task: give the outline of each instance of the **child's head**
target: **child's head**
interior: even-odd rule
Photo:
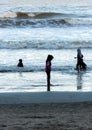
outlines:
[[[22,62],[22,59],[19,59],[19,62]]]
[[[48,55],[47,60],[51,61],[54,57],[52,55]]]

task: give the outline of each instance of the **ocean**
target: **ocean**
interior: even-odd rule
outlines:
[[[45,62],[48,54],[55,56],[52,62],[51,83],[51,91],[92,91],[92,83],[91,81],[92,77],[92,59],[91,55],[92,51],[92,9],[90,4],[86,6],[76,5],[55,5],[46,6],[42,4],[37,6],[28,5],[27,1],[19,5],[12,2],[9,3],[4,0],[0,5],[0,92],[32,92],[47,91],[46,82],[46,74],[44,69],[45,67]],[[83,71],[78,73],[75,69],[76,63],[77,62],[75,58],[77,54],[77,48],[80,47],[83,55],[84,55],[84,61],[87,65],[87,69],[84,73]],[[23,60],[24,67],[20,69],[17,66],[19,58]]]

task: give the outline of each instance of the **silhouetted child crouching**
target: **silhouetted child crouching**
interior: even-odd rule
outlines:
[[[22,59],[19,59],[19,62],[17,66],[19,67],[23,67]]]

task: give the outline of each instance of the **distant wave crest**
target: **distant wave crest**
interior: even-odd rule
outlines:
[[[92,18],[81,18],[77,16],[65,14],[52,12],[15,12],[17,13],[12,12],[10,13],[7,14],[7,12],[5,16],[5,14],[1,16],[0,21],[0,27],[13,26],[19,26],[19,27],[23,26],[21,27],[25,26],[38,27],[53,26],[58,27],[64,25],[68,26],[81,25],[92,25]]]
[[[16,12],[16,14],[17,16],[15,17],[20,18],[36,18],[40,19],[47,18],[51,18],[52,16],[52,18],[56,16],[60,16],[61,14],[62,13],[49,12],[30,12],[32,13],[28,12]]]
[[[24,49],[22,48],[26,49],[24,48],[28,49],[26,48],[36,49],[34,48],[39,49],[60,49],[67,48],[65,49],[69,48],[71,49],[74,48],[79,48],[77,47],[82,46],[82,48],[92,48],[92,41],[61,41],[57,40],[59,41],[54,40],[50,41],[44,41],[39,40],[35,41],[0,41],[0,49]]]

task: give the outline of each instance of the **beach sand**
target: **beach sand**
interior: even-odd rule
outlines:
[[[83,102],[79,103],[49,103],[41,104],[43,103],[33,104],[15,104],[17,105],[12,104],[2,105],[0,103],[0,130],[92,130],[92,103],[90,102]]]

